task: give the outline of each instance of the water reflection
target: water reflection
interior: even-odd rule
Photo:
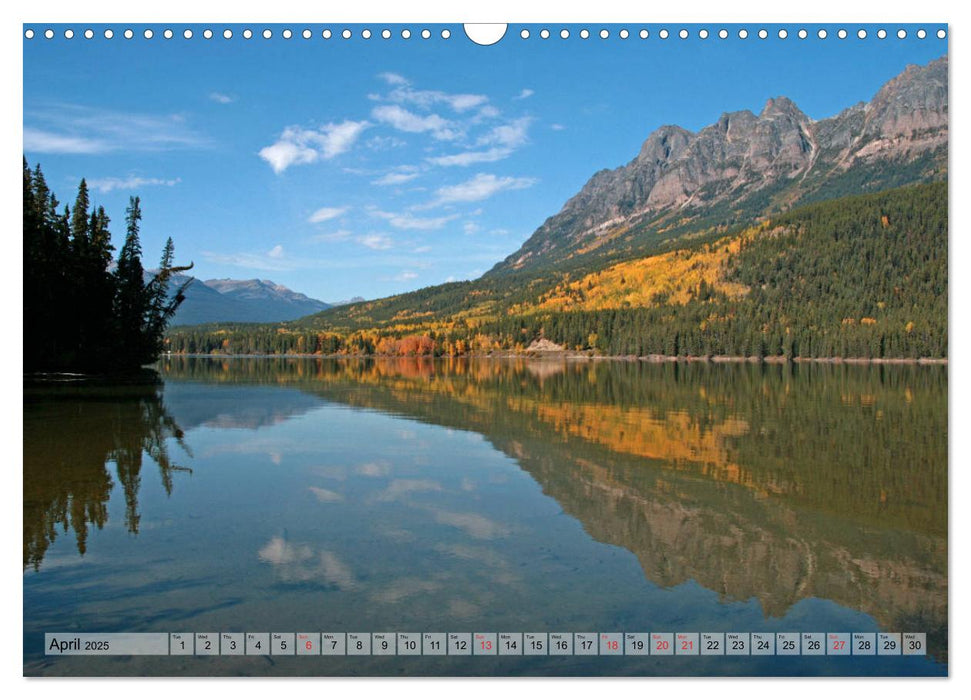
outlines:
[[[102,529],[108,522],[108,502],[115,487],[114,476],[120,484],[125,504],[124,526],[131,533],[138,534],[140,519],[138,496],[141,485],[143,458],[146,454],[157,467],[165,493],[172,494],[175,473],[192,471],[170,460],[167,440],[172,438],[188,451],[182,440],[182,430],[166,409],[162,396],[162,382],[154,372],[126,383],[102,383],[95,381],[55,382],[49,381],[27,383],[24,388],[24,420],[23,567],[38,569],[48,549],[61,531],[74,533],[78,552],[85,555],[90,527]]]
[[[947,368],[937,367],[666,365],[548,361],[254,359],[220,360],[170,358],[159,364],[166,383],[164,404],[160,387],[25,387],[25,566],[39,567],[59,525],[74,531],[83,554],[89,526],[103,527],[115,475],[123,488],[128,530],[138,530],[138,490],[144,453],[157,463],[168,493],[175,468],[165,450],[168,439],[181,440],[181,427],[200,432],[200,460],[225,470],[195,500],[212,501],[212,488],[236,489],[223,505],[207,503],[198,509],[221,519],[221,547],[246,549],[247,561],[228,558],[245,584],[241,599],[266,570],[276,587],[252,604],[287,606],[306,611],[304,594],[355,616],[422,613],[426,619],[481,621],[484,611],[548,615],[552,599],[565,615],[590,603],[581,592],[599,578],[594,568],[570,571],[568,562],[583,561],[581,538],[619,547],[636,557],[633,576],[689,599],[690,585],[714,591],[724,603],[757,601],[763,619],[782,618],[809,601],[829,601],[869,616],[884,630],[928,631],[930,651],[939,661],[947,659]],[[470,439],[484,437],[533,488],[487,489],[487,479],[510,478],[507,472],[459,469],[462,447],[442,437],[452,428]],[[405,418],[437,427],[434,434],[413,422],[396,421],[394,435],[375,433],[367,414]],[[333,413],[313,411],[329,405],[365,409],[342,419],[339,437]],[[547,510],[553,503],[585,530],[571,534]],[[245,473],[267,514],[256,516],[256,497],[235,509],[245,486]],[[292,509],[300,531],[263,527]],[[629,584],[616,595],[632,600],[643,592]]]
[[[667,588],[692,580],[730,600],[758,599],[766,616],[780,617],[801,599],[822,598],[871,614],[886,629],[928,630],[933,650],[945,655],[947,622],[947,368],[936,367],[648,365],[644,364],[398,359],[362,361],[316,360],[239,360],[221,363],[175,358],[164,364],[166,377],[220,383],[263,382],[269,374],[277,386],[297,387],[326,399],[480,433],[510,456],[594,538],[634,552],[649,580]],[[502,527],[467,513],[436,513],[436,522],[463,529],[470,537],[488,539]],[[435,488],[429,484],[394,489]]]

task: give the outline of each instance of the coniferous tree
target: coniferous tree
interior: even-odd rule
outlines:
[[[137,362],[144,354],[141,331],[148,311],[148,297],[145,290],[144,271],[141,261],[141,248],[139,233],[141,215],[139,197],[131,197],[129,206],[126,210],[126,236],[117,261],[116,276],[115,316],[120,344],[116,351],[128,361]]]

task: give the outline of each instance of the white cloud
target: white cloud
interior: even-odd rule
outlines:
[[[171,179],[153,178],[146,178],[135,176],[129,176],[124,178],[112,177],[98,178],[92,179],[87,181],[88,186],[92,189],[99,192],[106,193],[116,190],[134,190],[149,186],[163,186],[172,187],[181,182],[180,178]]]
[[[235,102],[236,98],[226,94],[218,92],[213,92],[209,94],[209,99],[220,104],[229,104]]]
[[[352,237],[352,232],[343,229],[334,232],[316,235],[312,237],[312,240],[318,242],[333,242],[346,240]]]
[[[382,234],[368,234],[357,238],[358,242],[362,245],[373,250],[383,250],[391,248],[393,245],[393,241],[389,236]]]
[[[514,99],[521,100],[526,99],[530,97],[535,94],[534,90],[528,88],[524,88]]]
[[[263,253],[218,253],[210,251],[203,251],[202,256],[210,262],[237,267],[266,271],[288,271],[300,266],[287,256],[280,244]]]
[[[453,140],[459,137],[462,132],[451,122],[436,114],[419,115],[398,105],[381,105],[372,110],[373,118],[398,130],[411,133],[420,133],[429,132],[435,138],[439,140]]]
[[[323,207],[313,212],[308,219],[308,223],[322,223],[339,217],[348,211],[348,207]]]
[[[495,145],[499,147],[510,149],[518,148],[526,143],[528,139],[527,131],[532,119],[528,117],[523,117],[495,127],[477,141],[479,145]]]
[[[459,184],[439,188],[436,193],[437,197],[429,206],[435,206],[443,204],[482,201],[504,190],[515,190],[528,188],[536,183],[536,179],[519,177],[500,177],[490,174],[479,173],[471,179]]]
[[[308,129],[293,126],[285,128],[277,142],[260,150],[258,155],[270,164],[275,173],[283,173],[289,166],[313,163],[320,159],[330,159],[349,150],[360,135],[369,126],[369,122],[346,120],[340,123],[329,123],[317,129]]]
[[[561,131],[565,129],[566,128],[564,125],[556,123],[552,123],[554,124],[551,124],[550,128],[555,131]]]
[[[447,95],[444,99],[455,111],[462,112],[484,104],[489,100],[484,95],[462,94],[457,94],[455,95]]]
[[[118,151],[143,152],[206,147],[210,145],[209,140],[189,127],[184,116],[179,114],[160,115],[125,112],[58,103],[24,111],[24,150],[29,153],[99,154]]]
[[[524,117],[493,127],[476,141],[476,146],[492,146],[484,150],[472,150],[459,153],[427,158],[428,162],[440,166],[467,166],[478,163],[494,162],[507,158],[518,148],[526,144],[528,140],[527,132],[532,119],[528,117]]]
[[[446,167],[457,166],[467,166],[479,163],[494,162],[501,160],[509,156],[513,152],[509,149],[501,148],[493,148],[483,151],[467,151],[443,156],[431,157],[426,160],[434,165]]]
[[[471,221],[466,221],[463,225],[463,230],[465,234],[470,235],[474,234],[481,230],[480,225],[475,222]]]
[[[278,142],[259,151],[259,155],[270,164],[275,173],[279,174],[292,165],[307,164],[315,162],[319,157],[319,153],[312,147],[305,145],[302,136],[294,132],[286,130]]]
[[[437,104],[445,104],[454,111],[461,113],[487,104],[489,100],[484,94],[449,93],[433,90],[417,90],[410,87],[406,84],[399,84],[385,96],[386,100],[402,104],[412,104],[427,110]],[[371,99],[381,99],[381,96],[373,95]]]
[[[367,140],[365,144],[369,149],[380,152],[403,147],[407,145],[407,142],[394,136],[385,136],[375,135]]]
[[[388,221],[390,225],[398,229],[411,230],[432,230],[441,228],[447,223],[458,217],[458,214],[446,216],[430,218],[417,217],[411,214],[405,213],[394,213],[377,210],[372,210],[371,215]]]
[[[69,136],[51,133],[46,131],[24,127],[24,150],[31,153],[88,154],[94,154],[106,152],[113,149],[107,143],[101,140],[77,136]]]
[[[377,76],[391,85],[408,85],[409,83],[407,79],[400,75],[392,72],[383,72]]]
[[[396,173],[389,173],[377,179],[372,181],[372,184],[380,186],[390,186],[401,185],[417,178],[420,174],[413,172],[398,172]]]

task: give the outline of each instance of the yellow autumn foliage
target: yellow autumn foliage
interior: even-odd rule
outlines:
[[[537,303],[517,305],[509,313],[526,313],[544,311],[599,310],[630,307],[648,307],[663,304],[686,304],[703,280],[711,289],[733,298],[740,298],[749,292],[747,286],[726,280],[728,257],[740,251],[744,241],[757,235],[762,230],[758,228],[733,237],[724,239],[696,250],[678,250],[618,264],[598,272],[591,273],[575,281],[561,284],[542,297]]]

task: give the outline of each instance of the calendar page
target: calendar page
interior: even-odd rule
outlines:
[[[949,28],[945,23],[293,23],[23,23],[23,675],[28,676],[841,676],[948,676],[949,670],[948,549],[948,306]]]

